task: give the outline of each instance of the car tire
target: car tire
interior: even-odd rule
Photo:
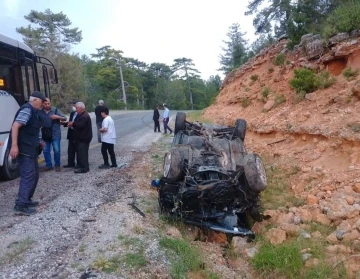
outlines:
[[[19,166],[17,159],[11,159],[10,154],[10,149],[8,148],[5,153],[3,166],[1,168],[1,176],[7,180],[12,180],[16,178],[20,175]]]
[[[257,154],[249,154],[245,156],[245,163],[243,167],[244,167],[245,176],[251,190],[258,193],[264,190],[267,186],[267,181],[266,172],[262,162],[260,158]]]
[[[164,164],[163,166],[164,172],[163,176],[173,182],[175,182],[182,178],[183,172],[183,157],[180,151],[181,150],[174,148],[176,149],[171,149],[164,157]]]
[[[175,125],[175,129],[174,131],[175,135],[180,131],[185,130],[186,128],[186,114],[183,112],[178,112],[176,116]]]
[[[234,137],[235,136],[239,137],[244,143],[246,132],[246,128],[247,124],[245,120],[243,119],[237,119],[235,123]]]

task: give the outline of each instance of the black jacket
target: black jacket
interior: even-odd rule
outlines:
[[[39,136],[40,128],[40,123],[39,118],[37,112],[30,103],[26,103],[19,109],[15,116],[14,121],[17,117],[20,111],[24,108],[30,108],[31,112],[30,118],[26,124],[19,129],[18,138],[18,143],[19,153],[26,156],[33,157],[38,157]],[[10,131],[9,147],[11,147],[12,142],[11,133]]]
[[[154,121],[159,121],[160,115],[159,110],[158,109],[154,109],[153,118]]]
[[[100,105],[96,106],[95,110],[96,122],[97,123],[102,123],[103,119],[103,117],[101,115],[101,108],[105,106],[98,106]]]
[[[67,139],[70,140],[74,140],[74,128],[70,128],[69,126],[67,133]],[[74,119],[75,111],[74,111],[72,112],[71,112],[69,117],[69,121],[76,121],[77,118],[77,114],[75,118]],[[65,124],[64,127],[67,127],[67,124]]]
[[[82,113],[77,115],[76,120],[73,124],[74,130],[74,142],[79,143],[90,143],[92,139],[93,134],[92,133],[92,124],[91,119],[89,115],[86,111],[82,112]]]

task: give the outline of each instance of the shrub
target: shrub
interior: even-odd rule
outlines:
[[[268,68],[268,73],[273,73],[274,72],[274,68],[273,67],[269,67],[271,68]]]
[[[257,79],[258,81],[258,75],[251,75],[250,79],[255,82]]]
[[[274,65],[279,66],[281,66],[285,65],[286,61],[286,55],[284,53],[280,53],[282,54],[277,55],[274,60],[274,62],[273,60]]]
[[[241,99],[241,105],[244,109],[245,108],[249,106],[251,102],[248,98],[244,97]]]
[[[334,10],[327,18],[324,25],[323,34],[324,38],[329,38],[334,35],[338,33],[345,32],[349,32],[356,29],[360,27],[360,1],[356,0],[352,0],[348,1],[345,1]]]
[[[357,76],[359,74],[359,70],[358,69],[354,70],[353,70],[349,67],[345,68],[342,72],[343,76],[348,80],[352,78],[353,77]]]
[[[274,101],[275,102],[274,107],[276,107],[285,102],[286,102],[286,99],[284,95],[282,94],[280,95],[276,95]]]
[[[326,72],[320,72],[322,73],[318,74],[318,87],[321,88],[327,88],[334,84],[336,80],[335,78],[330,76],[329,72],[325,71]]]
[[[294,77],[290,82],[291,87],[295,89],[297,93],[303,92],[308,93],[314,92],[318,87],[318,79],[315,73],[311,70],[303,68],[299,69],[295,69],[294,72]]]
[[[262,96],[265,98],[267,98],[270,93],[270,89],[268,87],[264,87],[262,91]]]

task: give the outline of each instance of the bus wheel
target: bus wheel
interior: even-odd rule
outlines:
[[[10,156],[10,149],[7,149],[5,153],[4,162],[4,163],[1,169],[1,175],[7,180],[11,180],[17,178],[19,175],[19,166],[17,160],[18,159],[12,159]]]

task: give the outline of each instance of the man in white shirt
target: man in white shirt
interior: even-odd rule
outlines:
[[[165,135],[167,132],[168,129],[171,135],[173,131],[172,130],[169,126],[168,128],[169,116],[170,113],[169,109],[168,109],[166,104],[164,103],[163,105],[164,109],[163,116],[164,132]]]
[[[117,167],[116,159],[114,151],[114,145],[116,142],[116,132],[114,123],[113,119],[109,116],[109,109],[106,107],[102,107],[101,110],[101,116],[104,118],[102,122],[102,128],[98,130],[101,134],[101,139],[102,145],[101,150],[104,161],[103,165],[99,166],[100,169],[106,169],[112,167]],[[110,167],[108,157],[108,153],[109,153],[112,165]]]

